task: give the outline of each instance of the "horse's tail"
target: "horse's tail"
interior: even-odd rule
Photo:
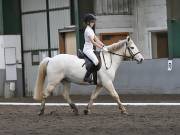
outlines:
[[[43,96],[44,83],[46,75],[46,68],[50,58],[48,57],[46,57],[46,58],[42,60],[39,66],[38,74],[34,90],[34,94],[33,98],[36,100],[42,100]]]

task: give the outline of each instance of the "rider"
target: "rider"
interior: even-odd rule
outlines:
[[[87,71],[85,76],[84,81],[88,82],[92,82],[92,80],[90,76],[93,71],[94,66],[97,66],[99,62],[95,54],[94,53],[93,45],[104,50],[105,51],[107,51],[107,48],[105,48],[103,43],[99,40],[95,34],[93,29],[95,26],[96,19],[95,15],[91,14],[86,14],[84,18],[84,21],[86,25],[86,28],[84,33],[85,45],[84,43],[83,53],[86,54],[87,57],[92,61],[94,65],[91,65],[90,70]]]

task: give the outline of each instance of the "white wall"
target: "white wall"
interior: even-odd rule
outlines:
[[[26,85],[25,92],[27,96],[31,96],[33,92],[35,82],[37,74],[38,69],[38,65],[32,65],[32,55],[31,55],[33,50],[44,49],[48,49],[48,43],[47,22],[47,18],[45,10],[44,12],[36,13],[23,14],[22,18],[23,40],[23,46],[24,51],[27,51],[23,54],[24,58],[25,76],[25,81]],[[51,48],[57,49],[59,46],[59,35],[58,30],[70,25],[71,20],[70,13],[70,0],[48,0],[49,2],[49,8],[52,10],[49,12],[50,30],[50,34]],[[44,10],[46,7],[46,0],[21,0],[22,4],[22,12]],[[48,56],[48,51],[39,51],[39,60],[41,60],[46,56]],[[57,8],[61,8],[63,7],[69,7],[69,9],[65,9],[61,10],[59,9],[53,10],[51,9]],[[52,52],[52,56],[59,53],[56,51],[50,51]]]
[[[166,4],[166,0],[135,0],[134,7],[133,26],[134,30],[133,34],[133,38],[138,46],[142,52],[145,58],[152,58],[151,53],[151,36],[150,32],[159,31],[166,31],[167,29],[167,19]]]
[[[21,6],[22,12],[34,11],[35,10],[42,10],[46,9],[46,0],[21,0]]]
[[[142,52],[145,58],[152,58],[151,55],[151,33],[149,32],[160,31],[166,31],[167,29],[167,21],[166,4],[166,0],[134,0],[133,15],[115,15],[97,16],[96,31],[97,34],[100,33],[123,32],[128,32],[132,33],[132,37],[138,47]]]
[[[22,16],[22,24],[23,44],[24,50],[42,49],[46,49],[48,48],[47,27],[47,22],[46,24],[47,17],[45,12],[41,12],[43,13],[30,14],[26,14]]]
[[[132,16],[128,15],[111,15],[109,16],[105,15],[103,16],[97,16],[96,28],[96,32],[98,35],[98,33],[119,32],[133,32],[133,27],[132,29],[133,23]]]
[[[0,69],[5,69],[4,54],[4,48],[9,47],[15,47],[16,49],[16,59],[17,63],[21,63],[22,62],[21,57],[21,40],[20,35],[4,35],[0,36]],[[21,68],[21,64],[16,66],[20,67],[18,68]]]
[[[3,36],[0,36],[0,69],[5,69],[4,58],[4,43]]]
[[[51,48],[58,48],[59,46],[59,36],[58,29],[61,29],[65,27],[69,26],[71,21],[70,20],[70,10],[68,9],[64,10],[56,11],[51,11],[50,14],[50,28],[51,44]]]

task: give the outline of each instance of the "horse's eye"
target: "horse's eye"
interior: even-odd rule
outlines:
[[[130,47],[130,49],[134,49],[134,47]]]

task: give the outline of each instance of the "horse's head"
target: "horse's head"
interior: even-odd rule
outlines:
[[[126,39],[127,41],[124,46],[125,47],[124,56],[127,57],[131,58],[132,59],[137,61],[139,65],[140,62],[141,64],[144,59],[142,55],[133,41],[128,35]]]
[[[111,45],[107,47],[107,49],[110,53],[115,55],[122,56],[127,59],[128,58],[135,60],[138,62],[138,65],[140,62],[141,64],[144,59],[137,47],[133,41],[128,35],[127,38],[125,40],[121,40],[118,42]]]

